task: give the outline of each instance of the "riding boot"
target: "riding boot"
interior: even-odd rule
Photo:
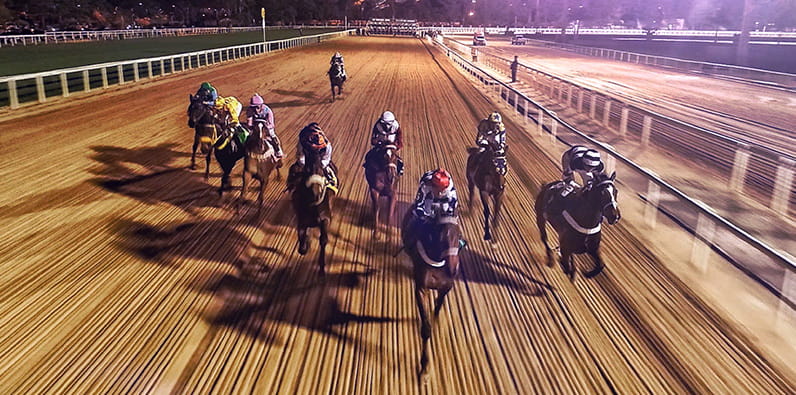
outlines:
[[[404,173],[404,163],[402,159],[398,157],[397,162],[397,171],[399,176],[402,176]]]
[[[271,142],[276,152],[276,156],[277,158],[281,158],[285,155],[281,147],[281,144],[277,136],[275,136],[275,135],[271,137]]]

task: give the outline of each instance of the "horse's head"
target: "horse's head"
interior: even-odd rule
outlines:
[[[596,176],[588,193],[589,195],[599,196],[599,203],[601,207],[603,217],[612,225],[616,223],[620,220],[621,216],[617,201],[618,192],[614,183],[616,175],[614,171],[610,176],[604,173],[601,173]]]
[[[418,238],[416,247],[419,255],[426,263],[434,267],[448,267],[452,276],[457,273],[459,264],[459,250],[463,247],[460,245],[461,235],[461,231],[458,224],[458,217],[444,216],[440,216],[430,227],[429,232],[423,237]]]
[[[324,167],[321,160],[321,153],[314,150],[305,150],[305,165],[303,171],[304,188],[311,193],[311,206],[317,206],[322,203],[325,198],[327,186]]]
[[[214,122],[215,118],[213,111],[209,106],[202,102],[201,97],[190,95],[190,103],[187,110],[188,120],[188,126],[192,128],[196,127],[199,124],[211,124]]]

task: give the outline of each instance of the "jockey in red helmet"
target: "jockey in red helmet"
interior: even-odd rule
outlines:
[[[574,172],[580,175],[584,187],[589,186],[597,174],[604,172],[605,166],[598,151],[576,144],[562,154],[562,169],[563,171],[562,178],[566,185],[562,192],[562,196],[566,196],[575,190],[580,190],[581,186],[575,181]]]
[[[259,94],[255,94],[250,100],[250,104],[247,110],[247,124],[251,130],[254,127],[256,122],[261,122],[264,124],[267,135],[267,137],[276,150],[276,157],[280,158],[284,156],[279,139],[275,132],[275,126],[274,115],[271,109],[265,104],[263,99]]]
[[[415,203],[414,215],[418,218],[426,222],[434,219],[438,216],[457,216],[457,196],[453,181],[449,173],[444,169],[441,168],[427,172],[421,177]]]
[[[372,149],[384,145],[391,144],[396,147],[395,152],[397,156],[399,151],[402,149],[402,131],[398,122],[393,113],[389,111],[385,111],[373,126],[371,140]],[[403,175],[404,164],[400,156],[397,159],[397,170],[399,175]]]

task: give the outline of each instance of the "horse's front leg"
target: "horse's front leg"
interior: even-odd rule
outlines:
[[[374,220],[372,235],[373,238],[379,240],[379,217],[380,213],[379,202],[379,194],[377,190],[371,187],[369,191],[370,192],[370,196],[372,204],[372,209]]]
[[[204,177],[204,178],[206,182],[209,178],[210,165],[213,152],[215,148],[211,145],[210,149],[209,149],[205,159],[206,163],[206,165]]]
[[[502,209],[503,191],[501,190],[496,193],[493,197],[494,208],[493,219],[492,223],[494,228],[497,228],[500,221]]]
[[[193,143],[191,161],[190,169],[192,170],[196,169],[195,156],[196,158],[196,152],[199,145],[199,139],[195,134],[195,138]]]
[[[561,241],[561,251],[560,264],[565,274],[569,277],[570,281],[574,281],[575,275],[575,269],[573,259],[573,253],[566,246],[567,243]]]
[[[307,227],[297,227],[298,240],[299,244],[298,249],[299,254],[303,256],[307,253],[308,249],[307,231]]]
[[[490,218],[489,201],[489,196],[488,192],[482,190],[480,193],[480,198],[483,206],[484,222],[484,240],[492,240],[492,236],[490,231],[489,216]]]
[[[328,230],[329,220],[327,219],[321,221],[319,226],[320,230],[320,239],[319,237],[320,245],[320,252],[318,260],[319,268],[321,275],[325,275],[325,263],[326,247],[328,240]]]
[[[599,250],[599,244],[597,246],[587,252],[593,259],[595,263],[595,268],[585,274],[585,277],[591,278],[599,274],[603,271],[604,267],[604,263],[601,257]]]
[[[245,203],[245,196],[247,189],[247,179],[251,178],[251,175],[248,174],[247,169],[249,168],[248,165],[249,158],[244,158],[244,167],[243,169],[241,179],[242,177],[242,185],[241,192],[239,198],[240,205]]]
[[[434,311],[434,314],[435,318],[438,317],[439,313],[444,302],[444,300],[449,291],[452,289],[452,284],[451,286],[441,289],[438,291],[438,295],[436,299]]]
[[[431,325],[424,304],[424,295],[426,290],[422,289],[420,284],[416,283],[415,286],[415,298],[421,321],[421,334],[422,346],[420,363],[421,367],[419,373],[421,378],[425,381],[427,378],[427,367],[429,358],[428,355],[428,345],[431,335]]]

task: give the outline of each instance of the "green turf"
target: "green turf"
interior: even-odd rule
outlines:
[[[0,76],[10,76],[108,62],[161,56],[215,48],[262,42],[262,31],[191,36],[151,38],[38,45],[32,46],[0,47]],[[298,30],[287,29],[267,31],[267,37],[269,41],[294,37],[298,37]],[[304,35],[320,34],[339,29],[303,29]]]

